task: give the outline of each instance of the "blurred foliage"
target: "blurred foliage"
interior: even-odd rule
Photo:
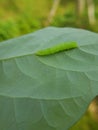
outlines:
[[[34,1],[34,0],[16,0],[0,0],[0,31],[0,41],[6,40],[11,38],[15,37],[28,33],[32,32],[39,29],[43,27],[43,20],[46,15],[46,11],[47,13],[49,10],[49,8],[47,8],[49,2],[50,4],[51,6],[51,0],[50,2],[46,1],[47,0],[42,0],[40,3],[39,0]],[[43,10],[44,9],[46,10]]]
[[[13,19],[7,20],[7,22],[4,21],[0,22],[0,41],[8,39],[22,35],[27,33],[32,32],[36,30],[41,28],[41,24],[40,24],[39,20],[35,20],[35,18],[32,22],[32,19],[29,19],[25,17],[22,17],[22,19],[20,19],[17,21],[16,21]]]
[[[86,112],[84,116],[78,121],[79,122],[75,124],[70,130],[98,130],[98,122],[93,119],[91,118],[93,117],[91,117],[89,112]]]
[[[25,0],[0,0],[0,41],[6,40],[12,38],[17,37],[21,35],[35,31],[46,26],[44,24],[47,18],[52,5],[53,0],[27,0],[29,1]],[[53,21],[51,24],[52,26],[63,27],[73,27],[82,28],[98,32],[98,0],[93,0],[95,1],[96,11],[95,13],[97,21],[96,25],[92,26],[90,26],[87,18],[87,14],[85,10],[83,17],[81,19],[77,19],[75,9],[75,1],[71,0],[61,0],[61,2]],[[69,130],[97,130],[98,128],[97,122],[96,122],[92,119],[88,113],[86,113],[80,121],[73,127]]]
[[[45,27],[45,21],[47,18],[52,5],[53,0],[40,0],[42,1],[36,0],[20,0],[0,0],[0,37],[0,41],[15,37],[28,33],[32,32],[41,28]],[[97,10],[98,5],[98,1],[96,0],[95,0],[96,10],[96,14],[97,22],[95,26],[90,26],[87,18],[87,14],[85,10],[83,17],[81,19],[77,19],[76,14],[75,6],[75,1],[71,0],[61,0],[61,2],[53,21],[50,26],[64,27],[68,26],[73,27],[82,28],[98,32],[98,8]]]

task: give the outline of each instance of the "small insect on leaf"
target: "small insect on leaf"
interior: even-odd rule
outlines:
[[[35,53],[36,55],[41,56],[49,55],[63,51],[69,50],[74,48],[78,47],[76,42],[63,42],[65,43],[61,43],[50,48],[49,48],[42,50],[39,51]]]

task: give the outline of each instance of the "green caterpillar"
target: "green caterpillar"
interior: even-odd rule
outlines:
[[[49,48],[42,50],[39,51],[35,53],[35,54],[39,56],[43,56],[53,54],[59,52],[68,50],[78,47],[76,42],[64,42],[66,43],[61,43],[50,48]]]

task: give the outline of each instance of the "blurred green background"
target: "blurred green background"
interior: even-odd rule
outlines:
[[[48,26],[65,27],[70,27],[81,28],[93,31],[94,32],[98,32],[98,0],[0,0],[0,41],[4,41],[5,40],[23,35],[29,33],[33,32],[40,29]],[[75,126],[74,126],[69,130],[98,130],[98,97],[96,97],[85,114]]]
[[[0,0],[0,41],[15,37],[25,34],[29,33],[47,26],[68,27],[68,26],[71,27],[82,28],[98,32],[98,0],[41,0]],[[81,3],[81,1],[84,1],[85,4]],[[90,2],[86,2],[89,1],[91,1]],[[92,3],[91,3],[92,1],[94,2]],[[91,14],[91,16],[88,15]],[[91,10],[93,11],[88,11]],[[94,5],[94,9],[93,7]]]

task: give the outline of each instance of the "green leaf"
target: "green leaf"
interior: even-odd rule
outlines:
[[[66,130],[70,128],[83,114],[86,110],[89,104],[92,100],[98,93],[98,85],[97,87],[98,81],[98,34],[84,30],[80,29],[66,28],[56,28],[50,27],[38,31],[34,33],[30,34],[14,39],[6,41],[0,43],[0,129],[3,130]],[[74,41],[78,43],[78,48],[72,49],[74,50],[65,51],[51,55],[45,56],[36,56],[35,53],[40,50],[46,49],[63,42],[69,42]]]

